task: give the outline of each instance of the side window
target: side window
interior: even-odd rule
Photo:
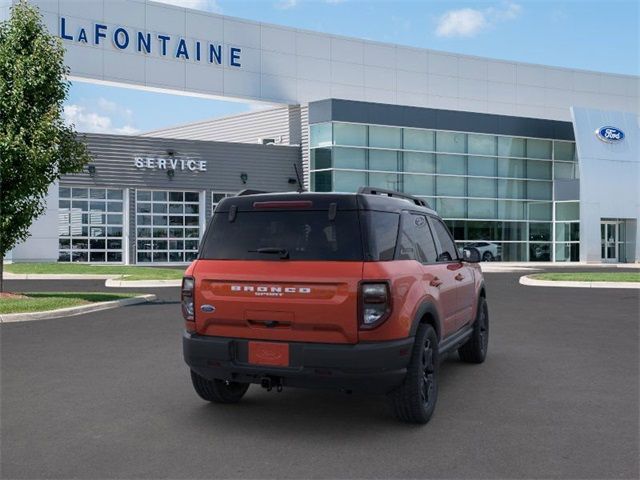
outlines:
[[[437,262],[450,262],[456,260],[458,257],[457,251],[454,243],[447,229],[441,220],[434,218],[430,218],[430,222],[434,233],[440,245],[440,252],[437,258]]]
[[[436,261],[436,250],[427,219],[424,215],[412,214],[405,214],[403,217],[403,225],[400,237],[400,241],[398,259],[403,260],[413,259],[421,263],[432,263]]]

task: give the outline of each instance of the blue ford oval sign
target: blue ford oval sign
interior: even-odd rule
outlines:
[[[620,141],[624,139],[624,132],[616,127],[608,126],[603,126],[595,131],[596,135],[601,140],[608,143],[614,143]]]

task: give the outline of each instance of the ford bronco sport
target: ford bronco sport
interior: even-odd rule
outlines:
[[[251,383],[281,390],[283,386],[332,388],[350,392],[386,393],[396,417],[407,422],[426,423],[433,413],[437,400],[439,360],[456,349],[463,362],[482,363],[487,353],[489,324],[485,290],[477,249],[464,249],[461,256],[445,224],[423,200],[391,191],[362,187],[357,194],[315,193],[240,194],[223,200],[217,207],[205,235],[197,260],[187,269],[182,286],[182,310],[186,323],[183,338],[184,357],[190,368],[193,385],[198,395],[209,402],[228,403],[240,401]]]

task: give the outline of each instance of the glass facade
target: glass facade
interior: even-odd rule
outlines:
[[[93,188],[59,187],[59,195],[58,214],[59,262],[111,262],[118,263],[123,261],[123,190],[115,189]]]
[[[574,142],[459,132],[332,122],[310,125],[310,177],[312,190],[354,192],[361,186],[371,186],[400,191],[423,197],[445,220],[460,246],[471,243],[476,244],[484,260],[523,261],[577,261],[579,256],[579,230],[577,202],[557,202],[554,209],[553,180],[578,178],[578,168]]]
[[[136,257],[137,263],[179,263],[190,262],[196,258],[199,246],[200,232],[200,212],[199,193],[194,191],[170,191],[136,190]]]

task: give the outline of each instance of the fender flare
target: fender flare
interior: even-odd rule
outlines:
[[[442,339],[441,334],[442,330],[441,327],[441,323],[438,311],[433,303],[427,300],[422,303],[418,309],[413,320],[410,331],[410,336],[414,337],[417,331],[419,325],[422,319],[426,314],[430,314],[434,321],[434,325],[438,339]]]

